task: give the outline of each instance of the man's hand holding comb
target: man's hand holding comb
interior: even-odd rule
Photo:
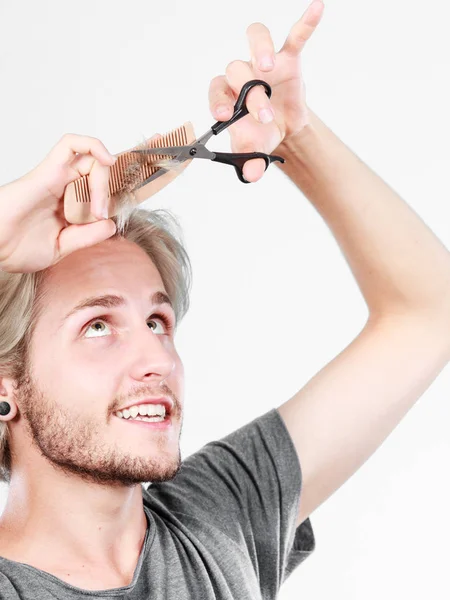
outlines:
[[[115,232],[116,228],[113,220],[104,218],[103,213],[107,206],[109,169],[115,162],[115,157],[110,154],[100,140],[92,137],[66,133],[51,150],[41,163],[24,176],[0,188],[0,270],[11,272],[34,272],[42,270],[56,263],[65,256],[78,249],[96,244],[111,237]],[[67,185],[81,176],[88,174],[92,203],[92,210],[99,220],[92,223],[80,225],[68,224],[64,217],[63,195]]]

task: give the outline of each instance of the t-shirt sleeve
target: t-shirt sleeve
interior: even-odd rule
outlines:
[[[183,460],[179,473],[172,481],[160,485],[160,491],[164,490],[167,494],[162,499],[168,509],[191,515],[205,523],[212,523],[223,532],[249,556],[262,587],[278,588],[297,566],[313,552],[315,544],[314,534],[309,518],[296,528],[301,489],[301,468],[294,444],[278,410],[274,408],[219,440],[210,442]]]

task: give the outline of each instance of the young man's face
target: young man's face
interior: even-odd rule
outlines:
[[[162,280],[154,264],[137,245],[122,239],[112,239],[70,255],[52,268],[44,284],[45,297],[30,346],[30,377],[17,396],[18,407],[27,432],[34,440],[32,447],[65,471],[79,474],[83,479],[107,484],[122,483],[126,485],[149,481],[162,481],[172,478],[180,467],[179,437],[181,432],[184,376],[182,363],[175,349],[173,336],[159,315],[164,315],[175,326],[175,314],[169,305],[156,306],[150,301],[155,292],[165,292]],[[119,418],[115,411],[146,399],[167,396],[172,404],[169,426]],[[107,295],[124,297],[123,305],[106,308],[101,306],[84,308],[66,317],[75,307],[85,300]]]

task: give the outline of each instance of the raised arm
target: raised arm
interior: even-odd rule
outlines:
[[[298,520],[299,524],[357,470],[384,440],[450,360],[450,253],[406,203],[338,139],[312,112],[311,123],[304,131],[277,150],[288,159],[282,168],[321,214],[342,249],[369,308],[369,321],[354,341],[320,371],[296,394],[278,408],[294,442],[302,467],[303,481]]]

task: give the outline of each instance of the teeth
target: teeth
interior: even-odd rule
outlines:
[[[152,404],[144,404],[142,405],[129,407],[129,408],[122,411],[117,411],[116,414],[119,418],[132,419],[139,419],[142,417],[154,417],[156,416],[164,418],[166,414],[166,410],[164,405],[160,404],[156,405]]]
[[[162,416],[154,416],[150,417],[146,416],[139,416],[132,420],[139,420],[149,422],[160,422],[164,421],[164,417]]]

